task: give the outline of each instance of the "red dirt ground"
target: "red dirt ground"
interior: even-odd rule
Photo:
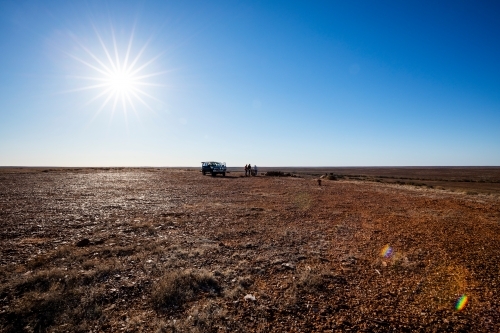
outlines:
[[[415,332],[494,332],[500,330],[500,198],[496,195],[472,195],[423,187],[348,180],[323,180],[319,187],[315,179],[284,177],[243,177],[236,171],[224,178],[204,176],[198,171],[166,169],[107,169],[1,170],[0,179],[0,331],[53,332],[76,331],[213,332]],[[469,301],[461,311],[455,309],[456,302],[464,294]],[[164,295],[173,291],[177,298],[167,302]],[[384,257],[382,251],[387,245],[392,249]]]

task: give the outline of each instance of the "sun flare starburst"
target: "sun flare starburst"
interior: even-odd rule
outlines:
[[[93,51],[73,36],[83,54],[77,55],[65,52],[68,56],[75,60],[83,66],[85,73],[91,73],[90,76],[73,76],[74,78],[91,83],[70,91],[97,90],[96,95],[88,101],[87,105],[102,101],[95,113],[94,118],[107,106],[111,106],[111,116],[117,108],[122,108],[125,117],[130,108],[138,116],[138,104],[154,112],[148,102],[152,100],[163,103],[146,91],[145,86],[165,86],[154,82],[150,78],[161,75],[168,71],[151,71],[151,65],[159,58],[161,54],[146,60],[144,55],[149,42],[148,40],[137,53],[133,51],[134,29],[129,37],[125,53],[119,48],[113,27],[111,31],[111,43],[106,44],[100,33],[94,28],[99,44],[98,51]]]

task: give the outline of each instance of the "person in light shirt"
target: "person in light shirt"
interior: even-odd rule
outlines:
[[[255,176],[259,175],[258,174],[258,170],[256,165],[255,164],[253,169],[254,169]]]

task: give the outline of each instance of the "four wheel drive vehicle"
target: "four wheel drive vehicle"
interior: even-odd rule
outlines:
[[[226,173],[226,163],[215,162],[211,161],[212,162],[201,162],[202,164],[202,168],[201,170],[203,175],[207,174],[205,173],[209,173],[213,176],[215,176],[218,174],[222,174],[224,177]]]

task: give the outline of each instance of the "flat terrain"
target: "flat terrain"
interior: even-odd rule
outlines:
[[[195,169],[125,169],[0,168],[0,332],[114,332],[118,331],[143,332],[494,332],[500,331],[500,199],[498,191],[499,168],[458,170],[450,168],[422,171],[395,169],[314,169],[281,170],[301,177],[245,177],[234,168],[225,178],[205,176]],[[456,301],[465,294],[469,301],[461,311],[455,309]],[[322,179],[321,187],[315,179],[324,173],[332,173],[337,180]],[[432,180],[449,186],[431,185]]]
[[[293,168],[259,168],[264,172],[270,170],[277,170],[302,176],[307,178],[313,176],[319,176],[332,173],[341,179],[358,180],[405,185],[409,185],[463,192],[470,194],[484,193],[485,194],[500,194],[500,167],[328,167],[304,168],[297,167]]]

